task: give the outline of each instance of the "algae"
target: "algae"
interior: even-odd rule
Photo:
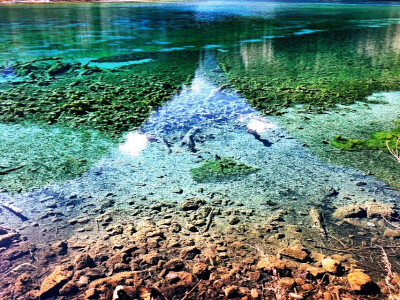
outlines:
[[[97,67],[90,67],[86,64],[63,62],[59,58],[41,59],[16,63],[12,67],[23,82],[11,81],[3,85],[0,91],[0,123],[19,123],[23,121],[29,121],[40,125],[49,124],[56,124],[67,127],[95,129],[114,137],[120,137],[122,133],[139,127],[156,108],[166,102],[181,89],[182,85],[190,83],[198,64],[198,52],[194,51],[157,54],[156,60],[144,66],[140,65],[125,66],[116,70],[104,70]],[[101,61],[117,61],[126,58],[115,56],[101,59]]]
[[[388,146],[392,149],[396,147],[397,142],[400,137],[400,129],[394,129],[389,131],[379,131],[373,132],[369,138],[365,140],[355,139],[350,139],[344,138],[340,135],[336,136],[331,143],[331,145],[337,148],[349,151],[368,150],[379,150],[388,151]]]
[[[254,172],[258,170],[258,168],[248,166],[242,163],[237,162],[231,158],[217,157],[216,159],[208,160],[203,163],[200,167],[194,168],[191,171],[191,175],[194,180],[198,182],[203,182],[216,181],[226,179],[238,179],[242,176],[244,176]]]

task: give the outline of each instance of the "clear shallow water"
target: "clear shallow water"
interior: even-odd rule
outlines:
[[[390,105],[353,102],[366,101],[365,94],[396,89],[398,83],[385,84],[400,73],[399,41],[400,7],[388,5],[313,4],[266,2],[189,2],[157,4],[101,4],[2,6],[0,12],[0,62],[4,64],[56,56],[67,62],[75,61],[106,69],[86,76],[79,70],[47,78],[43,84],[36,85],[37,78],[14,77],[14,69],[4,69],[0,89],[4,91],[2,107],[3,117],[2,131],[17,130],[22,137],[18,146],[13,146],[15,136],[0,135],[8,143],[1,161],[7,168],[15,166],[17,153],[19,169],[3,175],[0,199],[22,208],[31,220],[39,218],[45,207],[42,200],[50,196],[59,204],[58,210],[70,217],[82,214],[80,205],[95,206],[103,196],[112,193],[119,209],[167,202],[176,205],[187,197],[209,198],[216,193],[232,201],[227,206],[252,210],[253,222],[261,222],[278,208],[288,210],[286,222],[312,229],[307,212],[315,206],[324,211],[327,221],[336,207],[352,203],[362,203],[370,199],[393,204],[398,203],[400,193],[388,186],[397,187],[399,167],[386,153],[363,154],[352,159],[351,154],[335,152],[328,142],[338,133],[365,139],[374,130],[390,130],[400,111],[399,93],[383,94],[379,101],[390,100]],[[217,156],[231,158],[259,170],[249,175],[204,183],[195,182],[190,170]],[[147,109],[144,122],[135,121],[137,110],[120,116],[118,112],[132,105],[130,88],[151,87],[145,92],[139,91],[137,100]],[[37,130],[42,130],[50,147],[35,146]],[[46,110],[35,115],[35,97],[42,97],[43,92]],[[20,220],[1,214],[2,222],[21,226]],[[23,111],[11,100],[20,94],[30,94],[21,100]],[[368,114],[369,118],[361,118],[365,112],[378,108],[391,113]],[[356,124],[347,122],[348,112],[357,113]],[[124,123],[121,130],[111,132],[110,128],[122,119]],[[339,194],[326,201],[326,191],[333,189]],[[158,101],[157,93],[166,92],[169,101]],[[318,114],[307,105],[323,107],[325,114]],[[127,90],[120,103],[112,102],[121,95],[119,88]],[[43,235],[31,228],[23,227],[29,235]],[[59,168],[55,170],[46,166],[52,159]],[[366,176],[369,167],[380,176]],[[38,147],[34,155],[23,147]],[[40,177],[31,172],[33,166],[39,168]],[[59,118],[48,118],[48,113],[54,111]],[[302,134],[302,130],[314,133],[320,131],[324,134]],[[322,118],[336,113],[338,118]],[[42,167],[41,156],[48,161]],[[338,96],[344,91],[356,92]],[[110,104],[110,110],[100,110]],[[57,138],[63,146],[57,148]],[[94,217],[98,212],[89,210]]]

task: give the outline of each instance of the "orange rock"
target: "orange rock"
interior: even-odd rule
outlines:
[[[193,274],[197,276],[199,278],[204,279],[208,278],[209,273],[207,265],[203,263],[195,263],[193,267]]]
[[[295,284],[295,280],[293,278],[289,277],[283,277],[279,279],[278,284],[278,285],[287,290],[291,290]]]
[[[257,289],[252,289],[250,293],[251,293],[251,297],[254,299],[258,299],[260,296],[260,295]]]
[[[308,267],[307,267],[306,271],[307,271],[312,275],[317,278],[318,278],[322,277],[325,272],[326,272],[325,269],[321,268],[319,268],[310,266]]]
[[[331,273],[336,274],[339,272],[340,272],[341,266],[340,262],[334,259],[330,258],[327,258],[323,259],[321,263],[322,263],[322,268]]]
[[[234,286],[229,286],[224,289],[225,296],[229,299],[229,298],[233,298],[238,296],[238,287],[233,285]]]
[[[281,253],[282,254],[298,260],[300,261],[304,261],[308,256],[308,253],[301,248],[297,245],[283,249]]]
[[[98,279],[94,281],[89,284],[89,288],[95,288],[99,287],[103,285],[109,285],[114,286],[119,285],[124,283],[126,279],[133,279],[136,272],[130,271],[126,272],[123,272],[115,274],[113,276],[105,278]]]
[[[268,270],[273,269],[285,269],[286,267],[286,263],[283,261],[275,257],[271,256],[272,257],[267,257],[260,259],[258,263],[257,264],[257,268],[260,269],[264,269]]]
[[[60,266],[59,266],[47,277],[44,279],[41,285],[40,290],[40,297],[41,297],[53,294],[58,292],[59,289],[66,283],[67,283],[71,276],[71,275]]]
[[[372,281],[370,277],[366,274],[364,272],[358,271],[356,271],[349,274],[348,274],[347,278],[351,288],[354,291],[360,291],[364,289],[367,285],[372,283]]]

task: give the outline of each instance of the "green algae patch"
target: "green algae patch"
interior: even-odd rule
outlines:
[[[30,124],[19,125],[7,124],[0,124],[0,190],[11,192],[24,192],[50,184],[74,178],[81,175],[87,171],[116,145],[115,141],[111,140],[95,130],[84,130],[78,131],[67,128],[63,128],[54,126],[47,126],[41,127]]]
[[[381,131],[373,132],[368,140],[350,139],[344,138],[340,135],[336,136],[331,143],[331,145],[337,148],[349,151],[368,150],[380,150],[387,151],[388,146],[393,150],[396,146],[397,142],[400,137],[400,129],[394,129],[390,131]]]
[[[349,151],[353,151],[365,149],[365,143],[363,140],[351,139],[344,138],[340,135],[337,135],[331,143],[331,145],[337,148],[338,148]]]
[[[192,178],[198,182],[205,182],[222,180],[227,179],[232,179],[247,175],[254,172],[258,170],[258,168],[248,166],[242,163],[237,162],[231,158],[218,158],[206,161],[199,167],[191,169],[191,174]]]
[[[39,59],[26,62],[20,62],[10,66],[0,67],[0,72],[10,73],[11,81],[2,85],[0,91],[0,123],[19,123],[27,121],[40,125],[54,124],[65,127],[95,129],[113,137],[119,137],[124,132],[138,128],[156,108],[170,100],[181,89],[183,85],[191,82],[198,64],[198,51],[179,51],[175,52],[156,54],[152,53],[105,57],[99,61],[104,62],[109,62],[140,59],[143,55],[154,60],[145,64],[132,65],[110,70],[101,69],[97,67],[91,67],[87,64],[73,63],[56,58]]]

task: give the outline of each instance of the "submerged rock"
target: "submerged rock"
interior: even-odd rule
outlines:
[[[184,200],[183,200],[180,205],[180,208],[185,211],[192,210],[196,210],[206,203],[206,201],[198,198],[188,198]]]
[[[367,213],[365,208],[364,208],[360,205],[346,205],[348,206],[341,207],[337,209],[336,210],[333,214],[333,217],[336,219],[355,218],[363,218],[367,216]]]
[[[71,277],[71,274],[60,266],[58,266],[49,276],[44,279],[41,285],[39,295],[41,300],[42,299],[46,299],[55,296],[58,292],[59,289],[65,284],[66,284]]]
[[[338,274],[342,272],[342,267],[339,261],[336,260],[331,258],[325,258],[321,261],[323,269],[333,274]]]
[[[368,294],[373,294],[378,292],[379,291],[379,287],[371,280],[370,276],[361,271],[354,271],[347,276],[348,281],[352,290],[355,291]]]

